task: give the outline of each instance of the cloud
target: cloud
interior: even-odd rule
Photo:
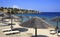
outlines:
[[[11,6],[14,8],[20,8],[16,5]]]

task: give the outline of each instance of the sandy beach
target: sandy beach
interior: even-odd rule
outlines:
[[[20,26],[21,22],[17,22],[13,19],[13,22],[15,25],[13,25],[13,29],[18,30],[20,33],[17,33],[17,34],[5,35],[4,32],[2,30],[4,30],[4,29],[10,29],[10,26],[0,26],[0,37],[32,37],[32,36],[35,36],[35,29],[33,28],[22,27],[22,26]],[[54,35],[50,34],[50,30],[54,30],[55,29],[50,27],[46,29],[37,29],[37,35],[38,37],[58,37],[57,34]],[[5,21],[7,20],[8,21],[8,23],[6,22],[5,23],[9,24],[8,23],[11,23],[11,19],[7,19]],[[41,20],[48,24],[48,23],[41,19],[42,20],[38,19],[38,18],[35,19],[40,20],[39,23],[40,24]],[[17,21],[19,21],[18,19]],[[2,23],[2,22],[1,22]],[[4,22],[3,22],[4,23]],[[49,26],[49,25],[48,26]]]
[[[17,25],[12,26],[15,28],[13,29],[18,28],[18,31],[20,28],[20,33],[16,34],[9,35],[5,35],[3,31],[2,33],[2,29],[9,28],[11,27],[9,26],[4,26],[0,27],[0,37],[32,37],[30,36],[35,35],[35,32],[33,28],[28,28],[19,26],[19,22],[13,22]],[[50,37],[58,37],[56,33],[55,35],[50,34],[50,30],[53,30],[55,28],[50,28],[46,29],[37,29],[37,35],[42,35]],[[23,31],[23,29],[24,29],[24,30]]]

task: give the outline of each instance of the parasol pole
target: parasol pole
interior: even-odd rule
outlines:
[[[37,27],[35,27],[35,37],[37,37]]]
[[[58,35],[58,27],[59,29],[58,25],[58,21],[59,21],[57,16],[57,23],[56,30]]]
[[[57,20],[56,31],[58,28],[58,21],[59,21],[57,16]]]
[[[35,37],[37,37],[37,26],[35,21]]]
[[[11,23],[11,32],[13,28],[12,23],[13,22],[12,19],[11,11],[10,11]]]
[[[3,18],[4,14],[2,14],[2,24],[3,22]]]

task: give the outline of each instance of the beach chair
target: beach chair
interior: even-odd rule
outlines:
[[[2,31],[4,32],[11,31],[11,28],[7,29],[3,29]]]
[[[5,22],[9,22],[9,20],[4,20]]]
[[[57,35],[60,36],[60,31],[57,31]]]
[[[4,32],[4,34],[8,35],[11,34],[15,34],[20,32],[16,30],[17,31],[14,31]]]
[[[7,26],[9,24],[7,24],[0,22],[0,26]]]
[[[53,34],[53,36],[56,32],[56,30],[50,30],[50,34]]]
[[[11,23],[8,23],[8,25],[11,25]],[[15,23],[12,23],[12,25],[15,25]]]
[[[19,20],[15,20],[15,22],[22,22]]]

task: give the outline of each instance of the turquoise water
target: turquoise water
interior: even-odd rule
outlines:
[[[15,14],[18,16],[22,16],[20,15],[25,16],[31,16],[32,17],[37,16],[41,18],[45,18],[45,21],[51,24],[52,25],[56,26],[57,23],[50,20],[53,18],[57,16],[59,16],[60,18],[60,12],[42,12],[44,13],[36,14]],[[28,21],[30,19],[24,18],[23,17],[24,21]],[[59,23],[59,28],[60,26],[60,21]]]

